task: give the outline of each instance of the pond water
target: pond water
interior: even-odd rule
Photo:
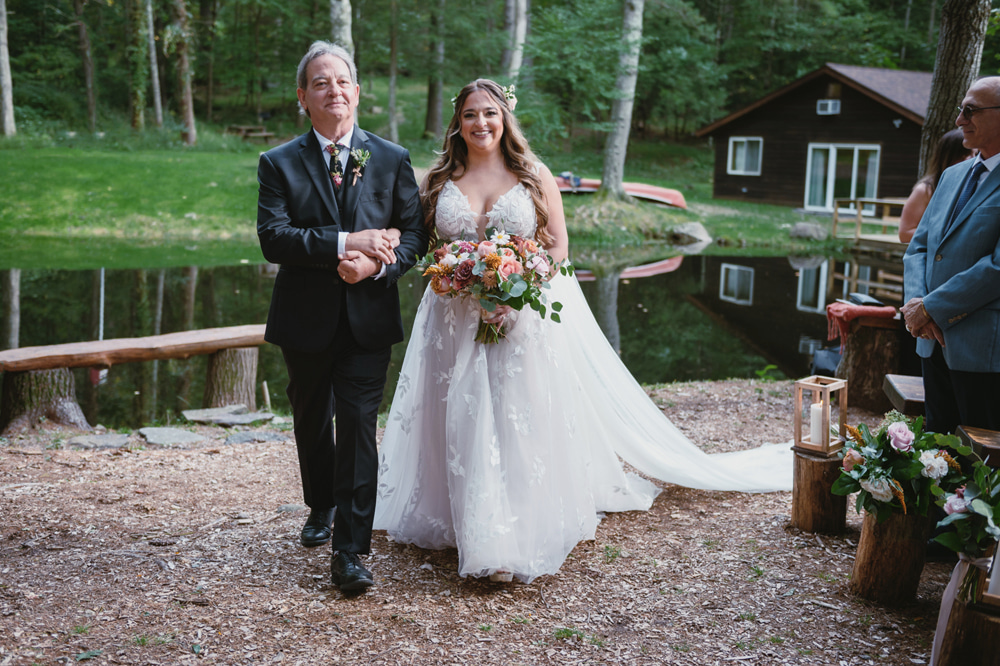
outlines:
[[[756,376],[770,364],[790,378],[809,374],[814,351],[828,344],[825,305],[854,291],[870,293],[888,304],[899,305],[901,264],[896,260],[814,258],[696,256],[680,258],[640,273],[656,273],[643,278],[613,275],[595,279],[583,272],[580,277],[586,297],[612,343],[621,350],[623,360],[641,383]],[[265,264],[226,266],[98,271],[22,270],[20,281],[20,343],[21,347],[106,338],[131,337],[191,329],[265,322],[276,267]],[[177,421],[180,410],[201,407],[207,357],[195,357],[190,360],[124,364],[111,368],[104,382],[95,385],[96,373],[76,369],[78,399],[90,422],[118,428]],[[260,383],[266,381],[272,408],[287,413],[286,377],[279,349],[267,344],[261,348],[258,372],[258,408],[264,404]],[[400,281],[404,323],[411,323],[425,283],[413,271]],[[394,347],[387,401],[391,396],[406,344]]]

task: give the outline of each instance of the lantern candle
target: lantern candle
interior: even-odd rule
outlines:
[[[823,402],[811,403],[810,414],[810,442],[814,445],[821,445],[823,442]]]
[[[987,592],[991,595],[1000,595],[1000,569],[998,569],[998,560],[997,553],[1000,552],[1000,546],[995,551],[991,570]]]

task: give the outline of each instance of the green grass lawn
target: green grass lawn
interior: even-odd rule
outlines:
[[[258,153],[265,147],[246,144],[221,132],[223,128],[201,125],[196,149],[182,146],[176,126],[137,134],[121,127],[100,138],[52,130],[0,140],[0,268],[77,268],[231,264],[262,261],[255,234]],[[663,242],[672,227],[682,222],[700,221],[717,242],[705,252],[731,254],[827,253],[844,247],[842,240],[819,243],[789,241],[787,228],[806,217],[786,207],[711,200],[712,150],[706,145],[681,145],[635,136],[629,149],[625,179],[679,189],[689,202],[688,211],[646,204],[608,216],[578,215],[582,207],[591,206],[590,196],[564,197],[571,241],[577,261],[600,261],[601,256],[615,255],[618,261],[653,260],[676,252]],[[604,137],[584,133],[570,142],[533,146],[553,172],[572,171],[578,176],[601,178]],[[423,137],[423,84],[404,80],[400,88],[401,142],[411,150],[413,165],[426,168],[435,158],[436,141]],[[375,80],[363,96],[361,126],[386,134],[385,80]],[[305,130],[290,117],[268,125],[286,139]],[[830,218],[814,218],[829,225]]]

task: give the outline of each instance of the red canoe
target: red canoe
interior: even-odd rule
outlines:
[[[634,183],[624,182],[623,186],[627,194],[637,198],[675,207],[686,209],[687,205],[683,194],[676,190],[640,183]],[[561,192],[583,193],[596,191],[602,182],[598,179],[580,178],[575,187],[569,178],[557,174],[556,180]]]

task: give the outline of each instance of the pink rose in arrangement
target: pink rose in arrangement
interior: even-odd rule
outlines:
[[[949,515],[956,513],[963,513],[968,511],[968,503],[964,498],[965,487],[963,486],[956,490],[955,494],[948,497],[943,507],[944,511]]]
[[[448,251],[446,247],[442,246],[434,250],[433,255],[435,262],[440,262],[447,253],[448,255]]]
[[[906,423],[900,422],[896,422],[888,426],[887,431],[892,447],[900,452],[909,452],[913,450],[914,433],[910,430]]]
[[[863,456],[857,451],[853,449],[849,449],[845,454],[842,464],[844,471],[851,472],[856,465],[864,464],[865,461]]]
[[[464,253],[471,253],[476,251],[477,249],[475,244],[467,241],[462,241],[458,243],[459,252]]]
[[[444,296],[449,294],[451,290],[451,281],[447,276],[441,275],[432,277],[431,282],[431,289],[438,295]]]
[[[480,258],[485,257],[488,255],[496,253],[497,248],[496,244],[490,241],[484,241],[479,243],[476,249],[476,253]]]
[[[517,254],[514,250],[508,247],[501,247],[498,251],[501,257],[508,258],[516,258]]]
[[[475,277],[473,271],[475,264],[475,260],[467,259],[458,264],[452,276],[452,285],[457,290],[461,290],[471,283]]]
[[[500,265],[497,271],[502,279],[507,279],[512,273],[523,274],[523,267],[519,261],[515,258],[505,256],[502,260]]]
[[[526,268],[530,270],[534,270],[537,274],[544,277],[548,275],[550,271],[550,266],[544,255],[536,255],[527,261]]]

